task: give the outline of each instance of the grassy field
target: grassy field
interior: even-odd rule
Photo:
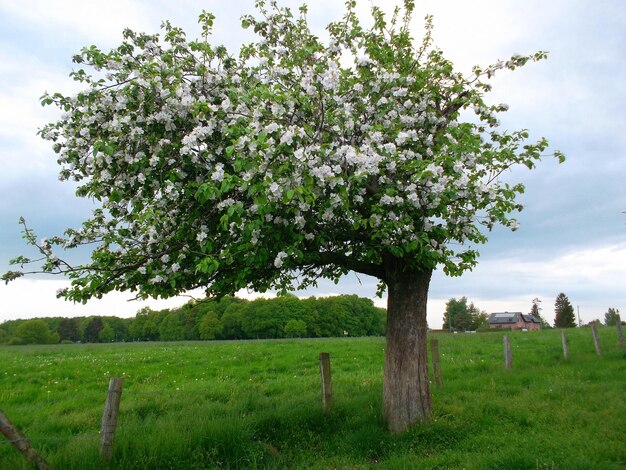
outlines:
[[[513,370],[503,370],[502,333],[439,335],[445,387],[432,390],[434,409],[432,420],[401,436],[388,435],[381,417],[383,338],[355,339],[72,345],[0,348],[0,408],[22,430],[54,469],[101,469],[98,453],[98,433],[109,376],[125,377],[112,468],[134,469],[277,468],[401,468],[534,469],[609,469],[626,468],[626,351],[618,348],[615,329],[600,328],[604,356],[596,356],[590,330],[569,331],[570,361],[563,361],[559,331],[512,333]],[[318,355],[322,351],[331,353],[335,406],[330,416],[322,413]],[[29,468],[18,452],[0,437],[0,469]]]

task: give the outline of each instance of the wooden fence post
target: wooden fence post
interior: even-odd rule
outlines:
[[[592,330],[595,348],[596,349],[596,353],[601,356],[602,354],[600,342],[596,323],[592,323]]]
[[[110,381],[102,419],[102,423],[100,439],[100,454],[105,460],[109,461],[112,456],[112,450],[116,427],[123,384],[123,378],[111,377]]]
[[[505,368],[507,369],[511,369],[512,367],[512,356],[511,345],[509,336],[504,335],[503,339],[504,349],[504,358]]]
[[[624,346],[624,337],[622,329],[621,320],[620,316],[618,313],[616,316],[616,326],[618,334],[619,346],[619,347],[623,348]]]
[[[324,353],[320,353],[320,368],[321,378],[322,396],[322,400],[324,412],[330,412],[332,408],[333,395],[332,386],[330,363],[330,357],[329,353]]]
[[[32,447],[28,440],[9,420],[4,413],[0,409],[0,431],[17,450],[22,453],[26,460],[30,462],[34,462],[39,470],[48,470],[49,468],[47,463]]]
[[[569,355],[568,352],[568,348],[566,336],[564,330],[561,330],[561,335],[563,351],[563,355],[565,360],[568,360]]]
[[[439,348],[438,340],[434,339],[430,340],[431,351],[433,366],[433,371],[435,383],[437,387],[442,387],[443,385],[442,373],[441,366]]]

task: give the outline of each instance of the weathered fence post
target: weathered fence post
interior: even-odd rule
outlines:
[[[330,363],[330,357],[329,353],[324,353],[320,353],[320,371],[321,375],[322,397],[323,408],[325,412],[330,412],[332,408],[333,395],[332,386]]]
[[[435,383],[437,387],[442,387],[443,385],[442,373],[441,366],[439,348],[438,340],[432,338],[430,341],[432,359],[433,367],[433,371]]]
[[[0,431],[17,450],[22,453],[26,460],[30,462],[34,462],[39,470],[48,470],[49,468],[47,463],[32,447],[28,440],[9,420],[4,413],[0,409]]]
[[[561,335],[563,351],[563,355],[565,360],[568,360],[569,355],[568,352],[568,348],[566,336],[564,330],[561,330]]]
[[[598,355],[602,355],[601,347],[596,323],[592,323],[592,330],[595,348]]]
[[[503,339],[504,351],[504,358],[505,368],[507,369],[511,369],[512,365],[512,356],[511,345],[509,336],[504,335]]]
[[[616,316],[616,326],[618,334],[619,346],[619,347],[623,348],[624,346],[624,337],[622,329],[621,320],[620,316],[618,313]]]
[[[107,461],[111,459],[112,455],[112,450],[116,427],[123,384],[123,378],[111,377],[110,381],[102,419],[102,423],[100,439],[100,454]]]

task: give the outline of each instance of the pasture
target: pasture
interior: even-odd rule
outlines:
[[[626,350],[618,348],[615,328],[600,328],[603,356],[596,355],[590,329],[567,330],[570,358],[563,360],[559,330],[510,333],[513,352],[513,369],[503,369],[502,333],[439,335],[444,388],[433,388],[433,419],[400,436],[389,435],[381,418],[381,403],[384,342],[382,338],[159,343],[100,344],[0,347],[0,407],[54,469],[83,469],[108,468],[100,462],[98,435],[109,377],[125,378],[111,468],[124,469],[291,468],[295,469],[366,468],[567,469],[614,469],[626,467]],[[335,406],[330,414],[322,412],[318,353],[330,352]],[[32,468],[3,437],[0,441],[0,469]]]

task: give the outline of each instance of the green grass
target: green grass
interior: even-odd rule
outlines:
[[[345,339],[34,346],[0,348],[0,408],[30,439],[33,445],[55,469],[103,469],[98,453],[98,433],[109,376],[125,377],[112,468],[131,469],[282,468],[328,469],[333,468],[602,469],[626,467],[626,399],[626,351],[617,347],[615,329],[600,328],[604,356],[596,356],[590,330],[568,331],[571,359],[563,361],[559,331],[510,333],[513,349],[513,370],[503,370],[502,333],[439,335],[445,387],[433,390],[433,419],[400,436],[389,435],[380,417],[384,339]],[[332,414],[322,413],[318,358],[321,351],[330,352],[335,404]],[[16,450],[0,438],[0,469],[30,468]]]

